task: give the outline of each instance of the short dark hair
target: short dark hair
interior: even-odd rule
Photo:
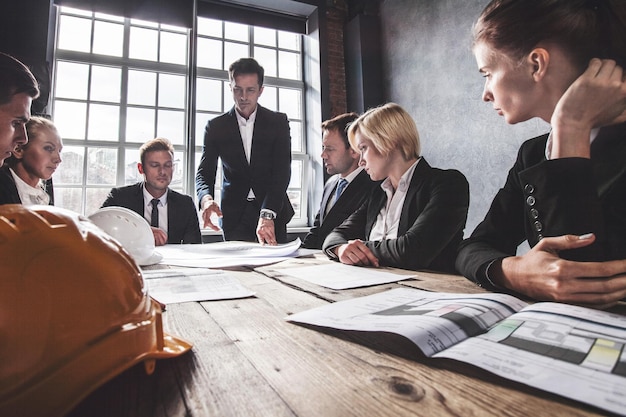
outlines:
[[[323,131],[337,131],[343,139],[346,149],[350,148],[350,143],[348,139],[347,131],[349,126],[353,122],[358,118],[358,114],[353,112],[345,113],[325,121],[322,123],[321,127]]]
[[[240,58],[229,66],[228,72],[229,76],[229,80],[232,82],[235,78],[237,76],[245,74],[257,74],[258,78],[259,86],[263,86],[264,78],[264,69],[255,59],[251,58]]]
[[[37,80],[31,72],[22,62],[7,54],[0,52],[0,105],[10,102],[13,96],[24,92],[34,99],[38,97],[40,92]]]
[[[161,151],[168,151],[174,158],[174,150],[173,146],[169,140],[161,137],[157,137],[146,142],[139,148],[140,161],[142,165],[145,163],[145,154],[150,152]]]

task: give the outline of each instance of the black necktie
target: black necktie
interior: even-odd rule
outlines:
[[[152,199],[151,202],[152,207],[151,218],[151,226],[154,227],[158,228],[159,226],[158,206],[159,200],[157,199]]]

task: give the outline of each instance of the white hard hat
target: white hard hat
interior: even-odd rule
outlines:
[[[123,207],[113,206],[102,208],[89,216],[90,220],[111,236],[120,242],[125,249],[130,253],[138,264],[142,266],[151,265],[157,263],[162,259],[162,255],[155,251],[155,247],[154,236],[150,227],[146,220],[142,216],[131,210]]]

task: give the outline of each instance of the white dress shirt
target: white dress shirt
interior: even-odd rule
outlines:
[[[48,205],[50,201],[50,197],[45,191],[43,182],[40,180],[38,187],[33,187],[24,181],[14,172],[12,168],[9,168],[14,180],[22,204],[26,206],[31,205]]]
[[[246,158],[249,164],[250,162],[252,141],[257,111],[258,106],[247,119],[240,115],[238,111],[234,110],[236,115],[238,123],[243,146]],[[248,194],[248,198],[256,198],[251,188]]]
[[[345,177],[339,176],[337,183],[343,178],[348,182],[344,189],[342,193],[346,190],[351,183],[360,173],[363,169],[363,167],[358,167]],[[327,214],[334,205],[338,199],[335,195],[333,190],[333,194],[328,200],[326,208],[326,212]]]
[[[377,217],[375,224],[373,225],[368,241],[378,241],[388,239],[396,239],[398,236],[398,227],[404,203],[411,180],[415,169],[421,158],[420,158],[401,176],[397,190],[394,191],[393,187],[389,178],[385,179],[381,185],[380,185],[387,195],[387,200],[385,205],[381,210]]]
[[[551,130],[547,139],[546,144],[545,152],[546,160],[551,160],[552,140],[552,130]],[[594,140],[597,136],[600,130],[600,128],[595,128],[591,130],[590,137],[590,146]]]

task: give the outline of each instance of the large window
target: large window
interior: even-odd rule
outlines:
[[[292,177],[288,192],[296,213],[291,225],[301,226],[307,223],[305,180],[306,160],[304,138],[304,84],[302,80],[302,37],[298,34],[198,17],[196,57],[190,57],[192,41],[189,29],[61,7],[58,14],[55,48],[55,74],[53,86],[52,116],[64,141],[63,162],[54,177],[55,204],[88,215],[99,208],[111,188],[136,182],[141,179],[137,171],[138,149],[146,140],[159,136],[171,139],[176,151],[176,168],[171,187],[195,197],[194,177],[202,149],[203,131],[207,121],[232,107],[233,102],[228,83],[227,67],[237,58],[251,56],[258,60],[265,69],[265,89],[258,103],[268,108],[286,113],[290,122],[292,142]],[[192,72],[188,63],[196,61],[197,65]],[[190,83],[191,73],[197,75]],[[218,174],[218,188],[222,179]]]

